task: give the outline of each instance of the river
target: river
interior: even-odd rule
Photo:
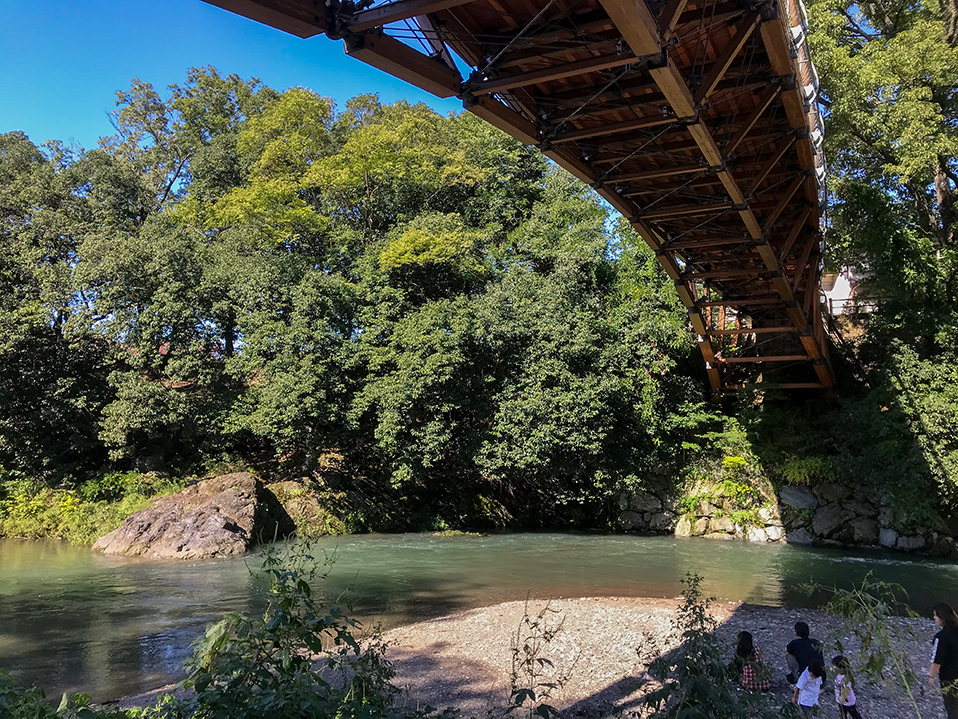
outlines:
[[[667,537],[550,533],[523,533],[471,538],[439,538],[428,535],[357,535],[323,538],[318,546],[337,556],[323,591],[330,597],[349,597],[357,617],[389,627],[465,609],[527,597],[639,596],[670,597],[680,593],[682,576],[691,571],[706,577],[706,590],[718,598],[784,606],[815,606],[821,598],[807,598],[800,585],[812,579],[827,585],[849,586],[871,572],[875,578],[900,583],[910,592],[910,606],[924,613],[938,600],[958,604],[958,563],[877,551],[857,551]],[[256,553],[245,558],[191,562],[159,562],[104,556],[57,542],[0,541],[0,668],[12,673],[23,686],[40,685],[52,697],[63,691],[83,691],[100,701],[148,690],[178,679],[192,643],[208,624],[228,611],[257,611],[263,607],[261,585],[249,573],[259,567]]]

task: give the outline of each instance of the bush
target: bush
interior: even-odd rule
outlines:
[[[105,475],[81,485],[77,490],[51,489],[41,484],[18,478],[10,478],[0,484],[0,536],[35,539],[59,538],[76,545],[92,545],[98,538],[118,527],[125,517],[147,506],[152,498],[178,491],[186,484],[181,480],[159,479],[133,472]]]
[[[394,706],[400,688],[392,684],[393,670],[378,632],[362,642],[356,637],[361,625],[335,608],[322,610],[313,597],[312,582],[325,577],[332,559],[319,563],[311,553],[311,544],[303,541],[284,554],[273,548],[267,550],[263,565],[270,582],[268,606],[261,616],[232,613],[209,627],[188,664],[189,675],[183,686],[193,692],[181,706],[181,714],[196,719],[259,719],[266,716],[335,719],[424,716],[433,710],[407,711]]]
[[[38,688],[22,689],[18,688],[14,679],[4,672],[0,670],[0,716],[4,719],[124,719],[130,715],[120,710],[89,707],[89,696],[82,694],[71,696],[64,694],[58,708],[54,709],[47,701],[44,692]]]

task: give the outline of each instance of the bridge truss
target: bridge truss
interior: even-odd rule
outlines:
[[[369,6],[346,0],[206,0],[219,6],[302,37],[324,34],[344,41],[347,54],[443,98],[460,97],[465,108],[526,144],[537,146],[546,156],[589,185],[636,228],[672,280],[699,342],[714,398],[752,385],[751,379],[761,375],[758,386],[800,389],[833,387],[819,296],[823,250],[820,225],[824,204],[822,126],[815,104],[817,77],[805,44],[806,16],[800,0],[395,0]]]

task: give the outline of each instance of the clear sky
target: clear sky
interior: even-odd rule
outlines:
[[[462,109],[458,100],[441,100],[343,54],[342,42],[319,36],[305,40],[281,32],[197,0],[0,0],[0,133],[21,129],[37,144],[54,139],[93,148],[100,137],[113,132],[107,115],[114,107],[116,90],[128,88],[133,77],[152,83],[165,98],[167,85],[185,82],[188,67],[213,65],[223,74],[235,73],[245,79],[256,77],[277,90],[302,85],[342,103],[351,96],[367,92],[379,93],[382,101],[389,104],[400,99],[425,102],[441,113]]]

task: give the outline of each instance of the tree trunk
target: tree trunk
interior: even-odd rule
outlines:
[[[234,347],[236,336],[236,320],[235,311],[231,309],[228,314],[225,321],[223,330],[224,334],[224,356],[228,358],[232,357],[234,353]]]
[[[936,199],[938,204],[940,220],[940,229],[941,245],[950,247],[953,239],[953,231],[955,208],[955,193],[940,161],[935,168],[935,183]]]

